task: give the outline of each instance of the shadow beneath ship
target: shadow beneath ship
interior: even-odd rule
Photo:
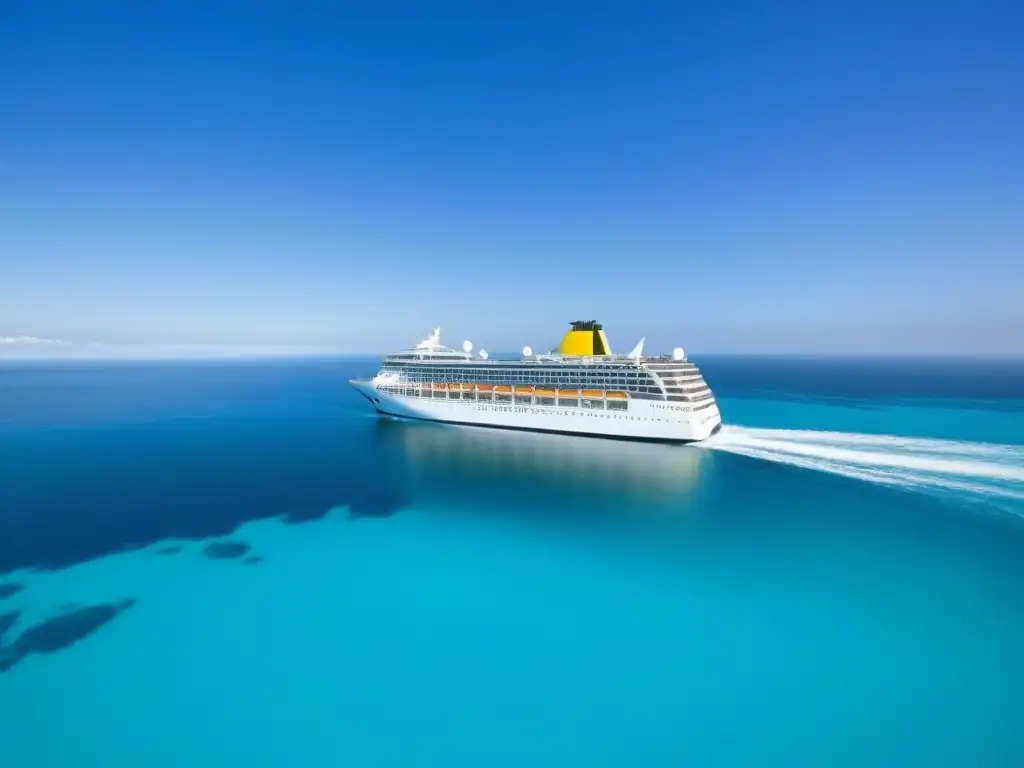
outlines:
[[[701,490],[701,478],[715,458],[707,452],[687,445],[660,444],[395,420],[380,420],[374,433],[374,455],[390,466],[391,486],[400,487],[421,506],[470,506],[478,510],[515,510],[517,514],[538,514],[563,520],[570,518],[592,520],[601,516],[683,515]]]

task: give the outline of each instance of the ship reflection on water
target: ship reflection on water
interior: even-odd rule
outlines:
[[[691,446],[647,443],[381,419],[376,426],[376,459],[385,463],[389,479],[402,487],[410,502],[417,505],[472,505],[476,507],[559,510],[560,514],[583,515],[618,514],[666,516],[685,516],[701,491],[701,475],[706,475],[715,457],[709,452]]]

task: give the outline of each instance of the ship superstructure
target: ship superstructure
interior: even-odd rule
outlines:
[[[383,415],[483,426],[650,440],[689,442],[704,440],[722,426],[716,399],[696,366],[688,360],[680,347],[667,356],[643,356],[643,340],[627,355],[613,354],[602,326],[594,321],[575,321],[555,352],[535,355],[527,346],[520,360],[492,360],[484,350],[474,356],[468,340],[460,352],[440,344],[440,328],[415,346],[385,356],[380,372],[373,379],[350,382]]]

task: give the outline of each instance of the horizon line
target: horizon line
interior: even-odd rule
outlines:
[[[54,349],[29,351],[24,349],[9,355],[7,350],[0,350],[0,363],[169,362],[251,360],[346,359],[381,359],[391,353],[302,349],[241,349],[168,352],[154,347],[140,354],[106,350],[98,354],[75,354],[65,346],[59,354]],[[708,350],[687,354],[686,359],[701,358],[844,359],[905,359],[926,360],[970,359],[987,360],[1024,360],[1024,352],[994,351],[822,351]],[[514,360],[522,359],[520,353],[509,351],[491,353],[491,359]]]

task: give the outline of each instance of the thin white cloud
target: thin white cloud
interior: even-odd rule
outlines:
[[[67,346],[69,342],[58,339],[53,339],[24,335],[16,336],[0,336],[0,345],[7,346]]]
[[[21,359],[191,359],[214,358],[314,356],[330,356],[343,354],[342,350],[332,346],[253,344],[248,345],[159,343],[153,344],[117,343],[90,341],[69,341],[29,336],[0,336],[0,360]]]

